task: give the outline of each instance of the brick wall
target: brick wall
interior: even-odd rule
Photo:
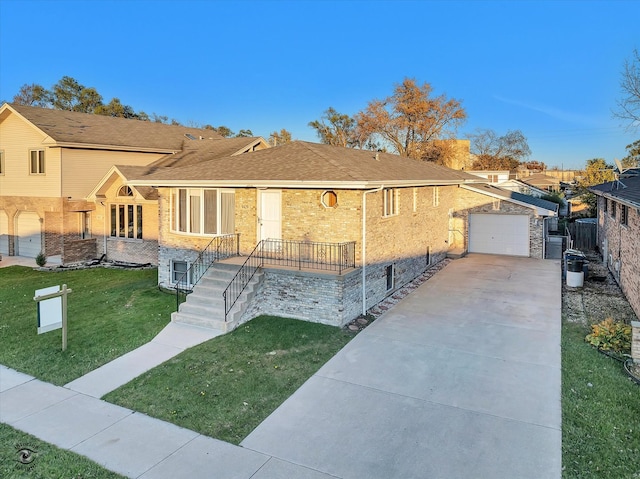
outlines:
[[[610,201],[608,212],[603,212],[605,198],[598,197],[598,240],[601,252],[607,256],[602,260],[607,262],[609,269],[618,282],[622,290],[637,316],[640,317],[640,216],[637,209],[628,207],[628,220],[626,225],[620,224],[621,214],[621,204],[616,204],[616,213],[615,218],[611,216],[612,209]]]
[[[89,238],[87,239],[78,239],[65,241],[62,256],[62,263],[67,264],[81,262],[91,259],[96,258],[96,238]]]

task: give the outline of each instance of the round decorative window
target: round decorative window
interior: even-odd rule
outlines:
[[[330,190],[329,190],[322,192],[321,201],[322,205],[326,208],[335,208],[338,206],[337,199],[337,195],[334,191]]]

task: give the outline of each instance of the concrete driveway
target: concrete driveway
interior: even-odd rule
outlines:
[[[242,446],[310,469],[308,477],[371,478],[559,478],[561,474],[561,288],[560,261],[555,261],[485,255],[471,255],[452,262],[395,307],[363,331],[243,441]]]

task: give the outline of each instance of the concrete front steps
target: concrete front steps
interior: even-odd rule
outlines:
[[[223,297],[223,293],[238,271],[241,265],[228,262],[217,262],[212,265],[180,306],[177,312],[172,313],[171,319],[173,322],[189,324],[201,327],[228,332],[237,327],[243,314],[253,297],[263,277],[262,269],[257,271],[227,316],[227,320],[225,323],[225,307]]]

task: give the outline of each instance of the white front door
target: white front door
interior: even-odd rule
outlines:
[[[258,230],[258,241],[268,239],[281,239],[281,190],[258,190],[259,194],[258,203],[259,201]]]

